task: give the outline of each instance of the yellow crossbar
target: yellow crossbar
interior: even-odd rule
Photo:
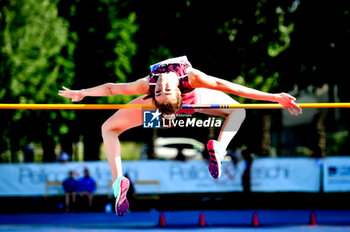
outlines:
[[[60,110],[64,109],[79,110],[105,110],[128,109],[133,109],[148,108],[155,109],[154,105],[128,104],[0,104],[0,109],[51,109]],[[279,104],[273,103],[275,104],[212,104],[190,105],[183,105],[183,109],[198,108],[233,108],[256,109],[280,109],[284,107]],[[350,103],[297,103],[302,108],[350,108]]]

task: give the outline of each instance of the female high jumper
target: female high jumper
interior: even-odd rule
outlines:
[[[230,142],[236,134],[240,127],[245,117],[245,109],[181,109],[183,104],[239,104],[225,93],[234,94],[243,97],[252,99],[276,102],[285,107],[290,114],[295,115],[301,114],[302,110],[295,102],[296,98],[286,93],[280,93],[274,94],[263,92],[208,75],[192,67],[186,56],[166,60],[158,63],[151,66],[151,71],[149,75],[145,77],[129,83],[107,83],[92,88],[77,90],[73,90],[63,87],[64,90],[59,90],[59,95],[67,98],[71,98],[72,102],[77,102],[88,96],[131,95],[146,94],[133,100],[128,104],[155,104],[163,115],[172,115],[182,113],[192,113],[197,112],[224,117],[225,120],[217,140],[209,140],[207,144],[207,148],[210,155],[209,167],[209,171],[213,178],[219,178],[221,174],[221,163],[224,158],[225,152]],[[122,216],[128,211],[129,203],[126,196],[129,186],[129,180],[123,176],[121,158],[120,141],[119,143],[118,136],[125,131],[132,128],[143,124],[142,114],[142,108],[138,109],[120,109],[105,122],[102,126],[102,134],[104,145],[112,175],[114,195],[116,198],[116,203],[115,207],[117,215]]]

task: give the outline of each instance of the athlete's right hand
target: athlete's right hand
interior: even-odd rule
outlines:
[[[59,90],[58,96],[59,95],[63,97],[70,98],[71,98],[72,102],[76,102],[81,100],[85,97],[84,96],[81,92],[80,90],[71,90],[63,86],[62,88],[65,90]]]

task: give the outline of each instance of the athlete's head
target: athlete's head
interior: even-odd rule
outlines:
[[[166,73],[162,73],[159,77],[156,84],[155,89],[155,93],[154,98],[155,104],[160,111],[161,111],[163,115],[169,114],[173,114],[180,110],[182,106],[182,101],[181,92],[178,87],[179,82],[176,73],[172,72],[168,72]]]

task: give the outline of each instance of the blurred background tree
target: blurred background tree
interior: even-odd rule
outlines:
[[[1,38],[0,83],[1,87],[0,98],[2,102],[35,103],[54,103],[60,101],[56,90],[62,85],[72,85],[74,75],[74,66],[73,55],[75,47],[75,34],[69,31],[69,24],[62,18],[58,16],[57,1],[43,1],[29,0],[27,1],[2,1],[0,14],[1,26]],[[21,110],[11,111],[1,111],[2,122],[1,127],[1,152],[10,148],[13,162],[17,161],[16,153],[25,145],[26,141],[41,141],[43,146],[45,161],[55,160],[54,151],[57,135],[68,133],[68,129],[65,125],[66,120],[74,120],[74,112],[60,111],[27,111]]]
[[[123,82],[130,81],[130,75],[132,72],[131,62],[132,58],[137,52],[137,44],[133,40],[133,36],[136,32],[139,26],[135,23],[136,17],[134,12],[128,8],[128,2],[116,0],[101,0],[75,1],[61,0],[58,6],[63,17],[67,19],[71,26],[71,30],[76,31],[78,39],[75,52],[75,73],[74,84],[69,87],[73,89],[80,89],[100,85],[107,82]],[[81,136],[84,147],[84,160],[98,160],[100,156],[100,146],[102,141],[101,132],[101,124],[111,115],[111,111],[77,111],[75,121],[71,125],[72,135],[72,141],[78,141]],[[128,103],[133,98],[130,96],[112,96],[101,98],[85,98],[82,103]]]

